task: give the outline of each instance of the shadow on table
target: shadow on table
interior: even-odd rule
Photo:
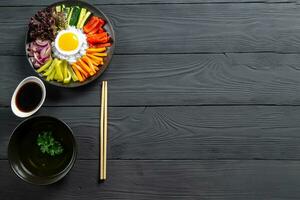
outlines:
[[[7,180],[5,186],[2,186],[3,192],[1,192],[1,199],[17,200],[18,199],[47,200],[49,199],[53,200],[57,198],[59,191],[65,191],[61,188],[65,187],[68,177],[69,176],[67,176],[61,180],[53,184],[45,186],[39,186],[30,184],[23,181],[14,175],[12,171],[10,172],[12,177],[13,175],[14,177]]]

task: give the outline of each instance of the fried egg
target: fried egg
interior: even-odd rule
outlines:
[[[52,45],[52,48],[54,56],[58,58],[66,60],[71,64],[75,62],[85,54],[88,47],[88,45],[86,39],[86,35],[79,29],[74,28],[76,27],[71,26],[65,30],[60,31],[57,35],[55,40]]]

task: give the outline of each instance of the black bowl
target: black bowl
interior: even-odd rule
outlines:
[[[116,40],[115,37],[115,33],[112,24],[107,16],[101,11],[97,8],[90,4],[79,0],[67,0],[63,1],[60,1],[53,4],[49,5],[49,7],[54,7],[58,5],[74,6],[78,5],[78,6],[86,8],[90,11],[91,11],[93,15],[98,16],[105,20],[106,22],[104,29],[108,32],[111,37],[112,41],[112,46],[107,48],[107,57],[104,58],[104,65],[101,66],[99,71],[94,75],[83,82],[72,82],[68,84],[65,84],[54,81],[47,81],[46,78],[36,71],[29,58],[28,54],[26,50],[26,44],[30,42],[28,33],[28,27],[27,29],[27,33],[25,39],[25,50],[28,62],[36,75],[41,78],[44,82],[49,83],[56,86],[68,88],[72,88],[82,86],[87,84],[97,79],[106,69],[110,63],[112,58],[115,47]]]
[[[56,118],[48,116],[37,116],[26,119],[16,127],[11,136],[8,147],[8,157],[11,167],[16,175],[27,182],[38,185],[47,185],[56,182],[64,177],[68,173],[75,163],[77,152],[77,148],[75,139],[69,126],[62,121]],[[52,156],[46,153],[43,153],[37,143],[37,138],[39,134],[45,132],[52,132],[52,135],[56,141],[60,142],[63,148],[63,152],[61,154]]]

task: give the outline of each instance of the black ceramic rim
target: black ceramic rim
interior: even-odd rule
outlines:
[[[75,163],[77,156],[77,145],[72,129],[63,121],[55,117],[43,115],[39,116],[33,116],[26,119],[19,123],[16,127],[12,132],[9,138],[9,141],[7,149],[8,155],[8,159],[10,167],[17,176],[24,181],[31,184],[38,185],[49,185],[59,181],[60,180],[66,176],[73,167]],[[11,158],[10,154],[11,140],[17,129],[25,123],[30,120],[33,120],[37,118],[49,118],[63,124],[69,131],[71,134],[73,142],[73,152],[72,157],[69,162],[67,166],[62,171],[58,173],[50,179],[43,182],[40,182],[38,183],[30,181],[24,177],[20,174],[18,172],[13,166],[13,164],[10,158]]]
[[[115,47],[116,40],[115,39],[115,33],[112,24],[109,19],[102,11],[90,4],[86,2],[78,0],[63,0],[65,1],[60,1],[52,4],[47,7],[52,7],[63,4],[70,6],[76,6],[76,5],[84,7],[91,11],[93,15],[99,16],[104,19],[105,19],[107,23],[104,27],[106,30],[110,35],[113,41],[112,46],[108,48],[108,53],[107,57],[104,58],[104,65],[102,65],[99,71],[94,75],[83,82],[73,82],[68,84],[64,84],[54,81],[47,81],[46,78],[36,71],[29,58],[28,54],[26,50],[26,45],[29,41],[28,42],[29,36],[28,38],[29,29],[27,24],[27,29],[25,39],[25,53],[32,70],[34,71],[35,75],[42,79],[44,82],[49,84],[65,88],[73,88],[82,86],[92,82],[93,81],[100,77],[101,74],[106,70],[110,63],[112,58]]]

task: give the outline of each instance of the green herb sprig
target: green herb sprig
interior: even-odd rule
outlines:
[[[45,131],[38,135],[37,140],[37,145],[39,146],[42,153],[47,154],[51,156],[59,155],[64,152],[62,151],[64,150],[63,147],[60,142],[56,141],[53,136],[51,131]]]

